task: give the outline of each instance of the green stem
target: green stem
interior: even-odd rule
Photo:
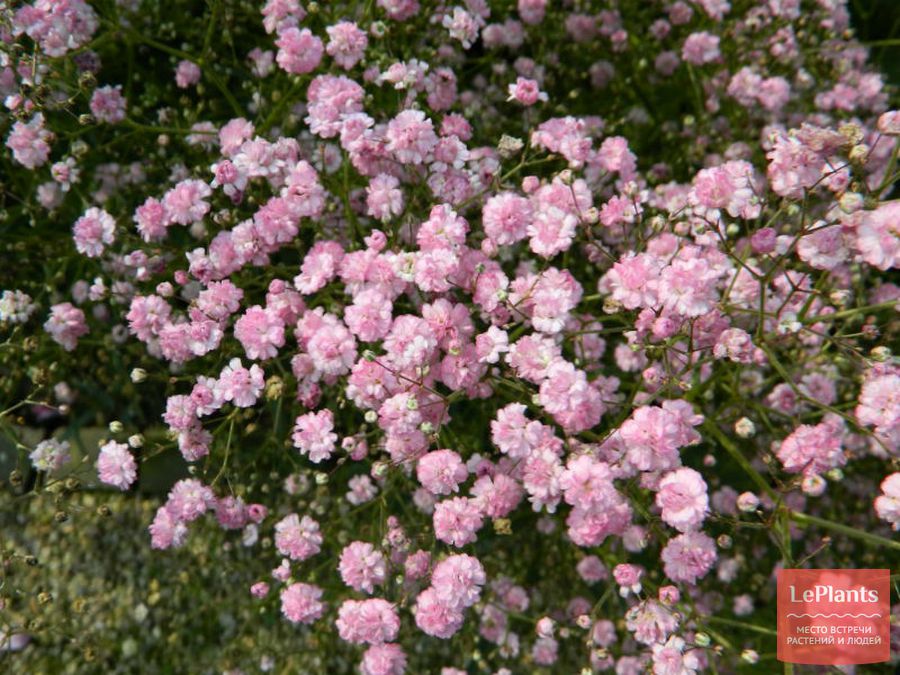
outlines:
[[[790,518],[800,524],[818,526],[874,546],[878,546],[900,551],[900,541],[895,541],[879,535],[872,534],[866,531],[800,512],[794,511],[790,511]]]
[[[801,323],[810,324],[825,321],[832,321],[854,316],[858,314],[879,311],[885,309],[894,309],[897,305],[897,300],[870,305],[846,309],[830,314],[826,314],[805,318]]]
[[[766,627],[725,618],[711,616],[706,618],[706,621],[736,628],[745,629],[767,635],[775,636],[777,635],[777,631]]]
[[[761,490],[771,497],[776,503],[780,499],[776,492],[764,477],[753,467],[748,459],[734,443],[720,430],[716,424],[706,419],[702,425],[702,428],[715,438],[718,442],[741,467]]]

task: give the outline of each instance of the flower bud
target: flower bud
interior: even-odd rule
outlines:
[[[121,421],[116,420],[109,423],[108,427],[111,433],[117,434],[122,432],[125,429]]]
[[[501,138],[498,147],[498,152],[502,158],[507,159],[512,157],[522,150],[524,143],[521,139],[504,134]]]
[[[130,374],[131,381],[135,383],[140,383],[146,380],[147,374],[146,370],[139,368],[134,368]]]
[[[890,348],[886,346],[879,346],[874,348],[870,352],[870,356],[874,361],[881,362],[886,362],[891,360],[892,356],[892,352]]]
[[[754,512],[759,506],[759,498],[753,493],[748,491],[739,495],[736,501],[736,504],[739,510],[743,512]]]
[[[801,490],[807,495],[815,497],[819,496],[825,492],[827,485],[825,479],[818,475],[805,476],[801,483]]]
[[[852,147],[849,154],[850,161],[856,164],[865,164],[870,154],[870,148],[867,144],[860,143]]]
[[[754,665],[759,662],[759,654],[755,650],[749,649],[745,649],[741,654],[741,659],[747,663]]]
[[[735,423],[735,433],[741,438],[749,438],[755,435],[756,430],[753,422],[748,417],[743,417]]]

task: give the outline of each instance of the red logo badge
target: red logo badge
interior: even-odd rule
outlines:
[[[801,664],[838,665],[875,663],[890,660],[890,571],[885,569],[782,569],[777,573],[777,657],[780,661]]]

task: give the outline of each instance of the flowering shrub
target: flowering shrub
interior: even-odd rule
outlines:
[[[126,509],[126,495],[78,494],[83,487],[128,493],[144,507],[162,489],[154,514],[90,525],[103,531],[143,524],[145,548],[154,568],[187,560],[182,572],[152,577],[158,592],[214,567],[229,581],[172,596],[174,606],[214,607],[225,594],[250,623],[264,618],[255,638],[202,666],[390,675],[406,672],[543,672],[690,673],[772,661],[774,571],[780,567],[888,567],[900,545],[900,364],[890,351],[899,334],[900,201],[891,197],[898,174],[900,115],[852,32],[843,0],[687,0],[610,3],[380,0],[364,3],[237,2],[216,0],[169,17],[164,3],[34,0],[2,13],[6,248],[11,257],[1,300],[4,428],[19,462],[9,481],[14,504],[51,494],[58,521],[87,516],[99,498]],[[5,647],[24,663],[47,654],[33,600],[13,578],[2,585]],[[9,569],[37,560],[34,524],[3,555]],[[126,648],[75,635],[83,657],[115,663]],[[20,522],[36,517],[32,506],[16,506]],[[84,445],[81,428],[107,426]]]

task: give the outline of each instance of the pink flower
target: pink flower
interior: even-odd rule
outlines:
[[[597,461],[589,455],[582,455],[570,459],[565,470],[560,474],[559,485],[563,492],[566,503],[584,509],[598,508],[603,509],[612,506],[618,502],[620,498],[613,484],[613,473],[607,463]]]
[[[550,258],[570,248],[578,225],[578,218],[573,214],[553,206],[547,206],[537,211],[527,228],[527,234],[530,238],[529,246],[532,251],[543,258]]]
[[[333,58],[337,64],[346,70],[350,70],[358,62],[363,58],[368,42],[367,34],[359,28],[355,22],[342,21],[334,25],[327,27],[326,31],[330,39],[326,48],[327,53]]]
[[[434,587],[429,587],[418,595],[414,609],[416,625],[428,635],[442,639],[447,639],[454,635],[463,625],[463,610],[457,606],[441,599]]]
[[[364,342],[372,342],[384,338],[390,329],[392,322],[392,303],[376,288],[369,288],[355,295],[353,303],[345,308],[344,319],[351,332]]]
[[[423,365],[431,359],[437,347],[437,340],[431,328],[425,320],[413,315],[401,315],[395,318],[390,331],[383,344],[389,362],[399,369],[405,369]]]
[[[618,433],[626,449],[626,458],[640,471],[662,470],[673,468],[680,464],[679,447],[699,441],[699,436],[675,410],[653,406],[642,406],[634,411],[631,416],[620,428]]]
[[[73,227],[73,236],[77,251],[89,257],[99,257],[103,252],[106,245],[112,244],[115,240],[115,219],[104,210],[92,206],[76,221]]]
[[[893,529],[900,531],[900,472],[895,472],[885,478],[882,482],[880,487],[882,494],[877,497],[874,502],[874,507],[878,517],[892,525]]]
[[[440,248],[422,252],[415,257],[414,268],[414,279],[416,284],[422,291],[429,292],[442,293],[448,291],[452,286],[450,279],[458,272],[460,261],[456,254],[449,248]]]
[[[506,360],[515,371],[518,376],[539,385],[547,378],[550,365],[557,362],[561,357],[561,350],[552,337],[535,334],[523,336],[509,348],[509,353]]]
[[[713,349],[714,356],[719,359],[727,358],[738,363],[749,364],[753,362],[755,348],[752,342],[751,336],[744,330],[739,328],[731,328],[722,332],[717,339]]]
[[[821,178],[825,163],[821,153],[814,150],[795,135],[780,133],[776,137],[773,147],[766,155],[769,160],[768,177],[773,191],[782,196],[793,199],[801,198],[805,189],[813,187]]]
[[[194,179],[189,179],[180,182],[164,194],[162,202],[165,210],[167,224],[177,223],[183,225],[189,225],[195,222],[199,222],[209,212],[210,206],[205,200],[212,194],[211,187],[204,182]]]
[[[322,75],[314,78],[307,91],[308,107],[308,116],[304,119],[310,126],[311,132],[324,138],[332,138],[340,132],[344,116],[362,112],[362,103],[365,92],[358,83],[345,76]]]
[[[842,447],[844,428],[842,419],[831,416],[817,425],[801,425],[782,441],[776,454],[786,470],[791,473],[801,473],[805,476],[819,475],[831,469],[844,465],[847,460]]]
[[[379,174],[371,179],[366,189],[366,205],[368,214],[384,223],[401,214],[405,203],[403,193],[399,188],[399,180],[394,176],[387,174]]]
[[[51,438],[40,442],[36,445],[34,450],[29,454],[29,458],[34,468],[39,471],[52,472],[56,471],[69,461],[71,457],[69,450],[71,445],[66,441],[60,441]]]
[[[497,244],[503,246],[512,244],[526,237],[528,227],[532,218],[532,208],[529,200],[511,192],[502,192],[489,198],[483,207],[482,220],[485,234]]]
[[[337,435],[333,433],[334,423],[333,413],[329,410],[324,410],[317,412],[311,412],[296,418],[292,438],[294,447],[298,448],[303,455],[307,455],[312,462],[319,463],[329,458],[335,450]]]
[[[255,582],[250,588],[251,595],[256,598],[263,598],[267,596],[269,592],[270,588],[269,584],[266,582]]]
[[[240,302],[244,295],[243,291],[228,280],[210,282],[205,290],[201,291],[196,299],[197,308],[214,321],[221,321],[233,314],[240,308]]]
[[[333,241],[317,241],[306,255],[301,266],[300,274],[294,278],[294,284],[297,290],[306,295],[313,293],[321,289],[336,276],[341,262],[344,256],[344,251],[340,243]]]
[[[133,218],[139,233],[145,242],[151,242],[160,241],[166,237],[168,222],[163,204],[158,200],[152,197],[148,197],[143,204],[136,209]]]
[[[42,113],[36,113],[27,123],[20,121],[14,123],[7,139],[6,146],[12,150],[14,159],[28,169],[34,169],[43,165],[48,161],[51,149],[50,144],[53,138],[53,134],[44,128],[44,117]]]
[[[234,323],[234,335],[243,347],[249,359],[265,359],[274,358],[278,353],[278,349],[285,345],[284,325],[280,318],[273,312],[256,305],[250,308]]]
[[[302,519],[296,514],[290,514],[278,522],[275,526],[275,545],[278,551],[292,560],[302,561],[317,554],[320,550],[323,541],[318,522],[305,514]]]
[[[346,600],[339,609],[336,624],[341,638],[346,641],[354,643],[363,643],[374,645],[393,641],[398,634],[400,623],[396,610],[390,603],[382,599],[375,598],[360,601],[352,600]]]
[[[109,441],[100,447],[100,451],[96,463],[99,479],[103,482],[123,491],[128,489],[137,478],[137,464],[127,445],[113,441]]]
[[[822,270],[833,270],[844,264],[850,255],[847,241],[839,225],[828,226],[820,221],[814,225],[815,231],[808,235],[801,237],[797,244],[797,254],[799,258],[814,268]]]
[[[172,514],[165,504],[158,509],[152,522],[148,529],[151,535],[151,547],[157,549],[165,549],[182,546],[186,538],[188,531],[187,527],[183,521]]]
[[[634,632],[634,639],[643,644],[648,645],[664,642],[668,636],[678,628],[678,619],[664,606],[655,600],[646,600],[631,608],[626,614],[626,625],[629,631]]]
[[[131,300],[129,311],[126,315],[130,330],[139,340],[146,342],[159,334],[161,330],[167,323],[171,313],[171,307],[165,300],[157,295],[144,296],[136,295]]]
[[[682,58],[689,63],[696,65],[701,65],[715,61],[720,57],[719,44],[719,37],[708,32],[694,32],[685,40],[682,50]]]
[[[546,102],[549,96],[544,92],[540,91],[538,82],[531,79],[521,77],[517,77],[516,82],[508,86],[508,101],[516,101],[525,106],[529,106],[533,105],[539,101]]]
[[[12,29],[13,35],[26,34],[37,43],[46,55],[52,57],[59,57],[71,50],[77,49],[87,43],[98,27],[99,23],[96,13],[89,5],[81,0],[36,0],[30,4],[22,4],[13,16]]]
[[[368,542],[355,541],[345,547],[341,552],[338,569],[345,584],[356,590],[370,593],[374,592],[374,586],[383,584],[387,577],[387,566],[384,556]]]
[[[450,450],[444,449],[430,452],[419,459],[417,465],[417,476],[420,483],[434,495],[446,495],[457,491],[461,482],[465,481],[468,475],[468,471],[458,454]]]
[[[364,653],[360,667],[361,675],[402,675],[406,670],[407,661],[405,654],[399,645],[391,643],[371,645]]]
[[[888,269],[900,267],[900,199],[883,203],[874,210],[865,212],[857,232],[856,246],[865,262],[883,271]]]
[[[235,406],[245,408],[253,406],[259,398],[264,386],[264,373],[258,365],[254,364],[248,369],[244,368],[239,358],[233,358],[223,369],[217,381],[217,389],[216,394],[224,401],[231,401]]]
[[[201,77],[201,69],[196,63],[186,60],[181,60],[177,65],[175,75],[176,85],[180,88],[185,89],[198,83]]]
[[[658,282],[662,264],[654,257],[644,253],[638,254],[626,253],[601,280],[601,285],[609,288],[612,292],[612,298],[621,303],[627,309],[635,309],[639,307],[654,307],[658,302]]]
[[[757,94],[757,99],[762,106],[767,110],[772,111],[779,111],[789,102],[791,95],[791,90],[790,83],[784,78],[779,76],[764,79],[760,84]]]
[[[384,10],[389,18],[396,21],[405,21],[418,13],[420,6],[418,0],[377,0],[377,6]]]
[[[548,637],[541,637],[536,640],[532,647],[532,657],[535,663],[545,666],[549,666],[555,663],[558,657],[558,649],[559,645],[556,639]]]
[[[476,540],[476,533],[483,525],[483,517],[476,500],[464,497],[457,497],[436,503],[433,518],[433,522],[436,538],[446,543],[457,547],[461,547]]]
[[[636,156],[630,151],[627,139],[620,136],[610,136],[605,139],[597,151],[597,160],[600,167],[604,170],[610,172],[618,172],[624,180],[628,180],[634,173],[636,166]]]
[[[877,129],[883,134],[890,136],[896,136],[900,135],[900,110],[894,110],[885,112],[880,115],[877,122]]]
[[[503,473],[498,473],[493,476],[482,476],[476,481],[471,490],[472,496],[477,500],[479,509],[489,518],[505,518],[517,507],[525,494],[519,482]]]
[[[307,28],[301,30],[296,27],[292,26],[281,31],[275,43],[278,48],[276,59],[279,66],[288,73],[301,75],[312,72],[320,63],[324,50],[323,42]]]
[[[100,87],[95,90],[90,101],[90,108],[91,112],[98,121],[113,124],[118,123],[125,119],[126,111],[126,101],[121,92],[121,85],[116,85],[115,87],[111,86]]]
[[[197,519],[208,510],[215,507],[216,499],[211,489],[200,481],[196,479],[184,479],[177,482],[170,491],[166,503],[166,508],[174,518],[186,523]]]
[[[508,334],[503,330],[494,326],[490,326],[486,332],[479,334],[476,338],[476,352],[480,363],[498,363],[500,359],[500,355],[509,351]]]
[[[510,295],[510,301],[514,303],[527,298],[531,311],[531,320],[536,330],[545,333],[557,333],[561,331],[571,310],[575,308],[583,295],[583,289],[569,271],[551,267],[543,272],[536,281],[530,282],[517,279],[513,286],[513,291]]]
[[[484,25],[484,20],[479,16],[474,15],[462,7],[456,6],[443,16],[442,25],[448,29],[450,37],[459,41],[462,45],[464,49],[469,49],[476,40],[477,40],[480,28]]]
[[[404,164],[422,164],[428,155],[437,143],[437,137],[434,131],[432,122],[421,110],[403,110],[388,123],[385,137],[387,141],[387,150],[392,153],[397,160]]]
[[[253,137],[254,129],[254,124],[243,118],[236,118],[229,121],[221,127],[218,135],[220,148],[224,157],[231,157],[238,152],[245,141]]]
[[[730,161],[716,167],[702,170],[695,176],[693,187],[689,196],[690,203],[699,205],[707,209],[725,209],[731,216],[750,219],[758,217],[761,209],[757,195],[759,190],[753,166],[746,161]]]
[[[717,559],[715,544],[712,538],[701,532],[687,532],[670,540],[661,552],[661,559],[663,563],[665,574],[674,581],[692,584],[707,574]]]
[[[43,325],[44,330],[49,333],[52,339],[59,344],[67,351],[73,351],[77,345],[78,339],[89,332],[84,313],[81,309],[75,307],[70,303],[66,302],[52,305],[50,315]]]
[[[538,399],[542,407],[569,433],[577,433],[597,425],[606,408],[602,401],[600,393],[588,382],[586,374],[563,359],[558,359],[547,368],[546,378],[541,384]]]
[[[307,311],[298,322],[296,336],[312,359],[316,369],[320,374],[331,377],[342,375],[349,371],[357,356],[356,342],[351,333],[335,315],[323,313],[321,307],[314,311]]]
[[[705,518],[708,511],[707,485],[700,474],[692,468],[681,468],[665,475],[660,482],[656,497],[656,504],[662,511],[661,516],[664,522],[682,532],[698,529]]]
[[[609,571],[603,563],[597,556],[590,555],[585,557],[576,565],[576,570],[581,578],[587,583],[592,584],[608,579],[609,575]]]
[[[548,0],[518,0],[517,7],[518,12],[523,22],[529,25],[536,25],[542,22],[544,18]]]
[[[651,647],[652,651],[653,671],[654,675],[695,675],[701,667],[701,662],[698,656],[699,650],[695,649],[685,651],[685,642],[682,638],[672,635],[665,644],[654,643]]]
[[[461,610],[472,606],[480,599],[482,588],[486,581],[486,577],[483,566],[477,558],[464,554],[450,555],[436,565],[432,574],[431,585],[434,590],[436,598],[451,607]]]
[[[697,317],[709,313],[714,307],[717,297],[715,293],[715,284],[719,275],[704,258],[693,258],[688,260],[677,259],[661,272],[659,288],[659,297],[664,306],[671,311],[686,317]]]
[[[874,426],[876,433],[888,439],[900,435],[900,372],[889,372],[882,375],[870,373],[866,378],[859,396],[859,401],[854,413],[861,425]]]
[[[311,624],[323,616],[326,605],[320,601],[323,591],[318,586],[302,583],[294,583],[282,589],[280,596],[282,614],[293,623]]]

